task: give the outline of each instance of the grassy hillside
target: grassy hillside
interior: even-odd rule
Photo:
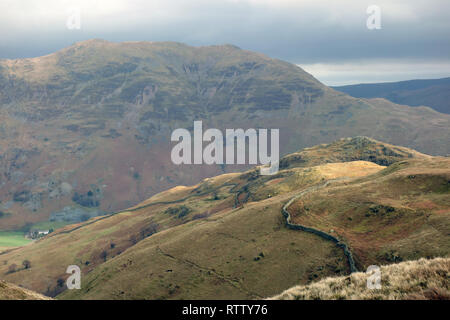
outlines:
[[[441,183],[449,173],[448,158],[433,157],[359,136],[307,149],[282,158],[283,170],[272,176],[260,176],[255,168],[243,173],[226,174],[207,179],[196,185],[187,187],[179,186],[156,195],[134,207],[115,214],[64,227],[30,245],[0,255],[0,276],[6,280],[61,299],[199,299],[260,298],[274,295],[298,284],[306,284],[319,279],[349,273],[349,265],[342,249],[334,243],[311,233],[288,229],[280,208],[288,201],[302,193],[308,193],[308,198],[320,193],[323,202],[335,200],[344,205],[336,209],[337,213],[346,212],[345,193],[341,196],[332,191],[348,187],[357,207],[366,202],[369,190],[363,186],[386,184],[379,189],[396,187],[397,176],[415,174],[417,182],[422,181],[417,172],[423,172],[427,175],[434,174],[433,183],[407,184],[401,189],[406,196],[408,189],[415,196],[408,200],[416,207],[425,201],[433,202],[434,209],[424,214],[418,209],[412,214],[397,214],[391,218],[382,212],[366,217],[364,209],[358,210],[340,225],[338,215],[332,222],[333,234],[347,242],[360,269],[370,262],[385,263],[388,256],[393,262],[398,258],[421,257],[448,254],[448,243],[445,230],[448,219],[448,190]],[[65,290],[61,284],[66,277],[65,270],[72,263],[82,268],[82,290]],[[330,232],[331,224],[314,210],[316,206],[308,208],[316,219],[301,222]],[[8,272],[11,264],[21,265],[23,260],[31,261],[31,268]],[[373,253],[365,247],[372,240],[381,235]],[[406,228],[400,236],[390,234],[395,228]],[[303,208],[296,201],[289,210]],[[303,216],[291,211],[295,222]],[[389,225],[384,233],[379,225]],[[362,230],[368,223],[371,230]]]
[[[138,42],[116,43],[99,40],[91,40],[78,43],[48,56],[15,60],[0,60],[0,177],[0,230],[25,230],[42,221],[70,224],[81,222],[93,217],[129,208],[157,193],[178,185],[193,185],[207,177],[250,169],[244,166],[174,166],[170,160],[171,132],[178,127],[192,129],[194,120],[203,120],[204,128],[280,128],[281,153],[286,154],[321,143],[328,143],[342,137],[364,135],[431,154],[450,154],[450,117],[426,108],[410,108],[393,104],[385,100],[357,99],[328,88],[297,66],[256,53],[243,50],[231,45],[195,47],[169,42]]]
[[[429,260],[423,258],[419,260],[413,260],[385,266],[381,266],[381,289],[376,290],[367,288],[367,283],[368,275],[365,273],[354,273],[349,276],[343,277],[328,278],[305,286],[297,286],[287,290],[281,294],[273,297],[270,299],[293,300],[313,299],[318,300],[343,299],[350,299],[405,300],[450,300],[450,289],[448,276],[450,272],[450,258],[437,258]]]
[[[53,235],[38,241],[31,246],[15,250],[0,256],[0,271],[6,279],[51,295],[59,294],[58,279],[65,279],[65,268],[70,264],[78,264],[85,275],[83,292],[64,292],[70,299],[89,293],[85,298],[153,298],[255,298],[273,294],[294,284],[294,279],[305,281],[322,275],[343,274],[348,272],[344,257],[334,246],[307,234],[297,234],[284,228],[280,210],[284,198],[280,197],[277,201],[268,200],[235,208],[236,189],[248,181],[232,175],[210,179],[194,187],[171,190],[169,200],[151,199],[136,208],[106,218],[90,220],[84,224],[71,226],[55,231]],[[32,261],[31,269],[8,273],[9,266],[25,259]],[[322,179],[313,172],[302,172],[295,173],[310,183]],[[284,277],[283,268],[289,268],[292,277]],[[104,266],[113,273],[101,271]],[[280,246],[287,250],[280,251]]]
[[[363,98],[384,98],[398,104],[413,106],[428,106],[439,112],[450,114],[450,78],[443,78],[441,79],[417,80],[412,80],[396,82],[349,85],[333,87],[334,89],[348,94],[354,97]]]
[[[37,293],[17,286],[0,280],[0,300],[49,300],[50,298]]]
[[[450,243],[447,238],[450,231],[450,158],[433,158],[431,159],[418,159],[401,161],[393,164],[386,169],[371,176],[326,187],[304,195],[295,201],[289,208],[293,222],[315,228],[327,232],[331,230],[334,235],[345,240],[352,248],[356,261],[363,269],[372,264],[381,263],[389,263],[426,257],[443,256],[450,251]]]

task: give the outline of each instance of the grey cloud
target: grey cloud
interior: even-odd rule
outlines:
[[[30,1],[20,0],[4,0],[0,6],[0,44],[0,58],[12,58],[37,56],[49,53],[78,41],[93,38],[101,38],[112,41],[146,40],[151,41],[177,41],[195,45],[204,45],[230,43],[246,49],[262,52],[268,55],[300,64],[325,63],[335,63],[361,59],[450,59],[450,21],[447,16],[450,11],[450,1],[444,0],[427,1],[423,0],[381,0],[377,1],[355,0],[296,1],[282,0],[198,0],[184,1],[180,0],[152,1],[99,0],[61,1],[52,0],[32,1],[34,6],[29,5]],[[366,8],[373,4],[380,5],[382,12],[382,30],[368,30],[366,26]],[[78,5],[82,10],[82,30],[66,30],[65,25],[67,7]]]

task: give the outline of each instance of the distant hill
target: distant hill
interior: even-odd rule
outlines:
[[[362,84],[331,87],[337,90],[348,94],[354,97],[363,98],[384,98],[398,104],[413,106],[428,106],[439,112],[450,114],[450,76],[449,78],[422,80],[414,80],[395,82]]]
[[[287,290],[271,299],[290,300],[321,299],[319,300],[342,299],[359,299],[396,300],[400,299],[413,300],[450,300],[450,295],[448,277],[450,270],[450,258],[437,258],[429,260],[423,259],[403,262],[385,266],[381,266],[381,288],[377,290],[367,288],[367,283],[368,275],[365,273],[355,273],[349,276],[329,278],[304,286],[298,286]]]

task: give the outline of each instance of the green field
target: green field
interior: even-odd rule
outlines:
[[[30,229],[35,230],[48,230],[52,229],[55,230],[59,228],[61,228],[67,225],[73,223],[71,222],[67,222],[49,221],[43,221],[32,225]]]
[[[22,232],[1,231],[0,232],[0,247],[13,247],[22,246],[32,241],[24,238],[24,233]]]

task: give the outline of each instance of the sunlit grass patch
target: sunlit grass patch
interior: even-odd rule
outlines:
[[[28,244],[31,240],[25,238],[24,233],[22,232],[2,231],[0,231],[0,248],[14,247],[21,246]]]

